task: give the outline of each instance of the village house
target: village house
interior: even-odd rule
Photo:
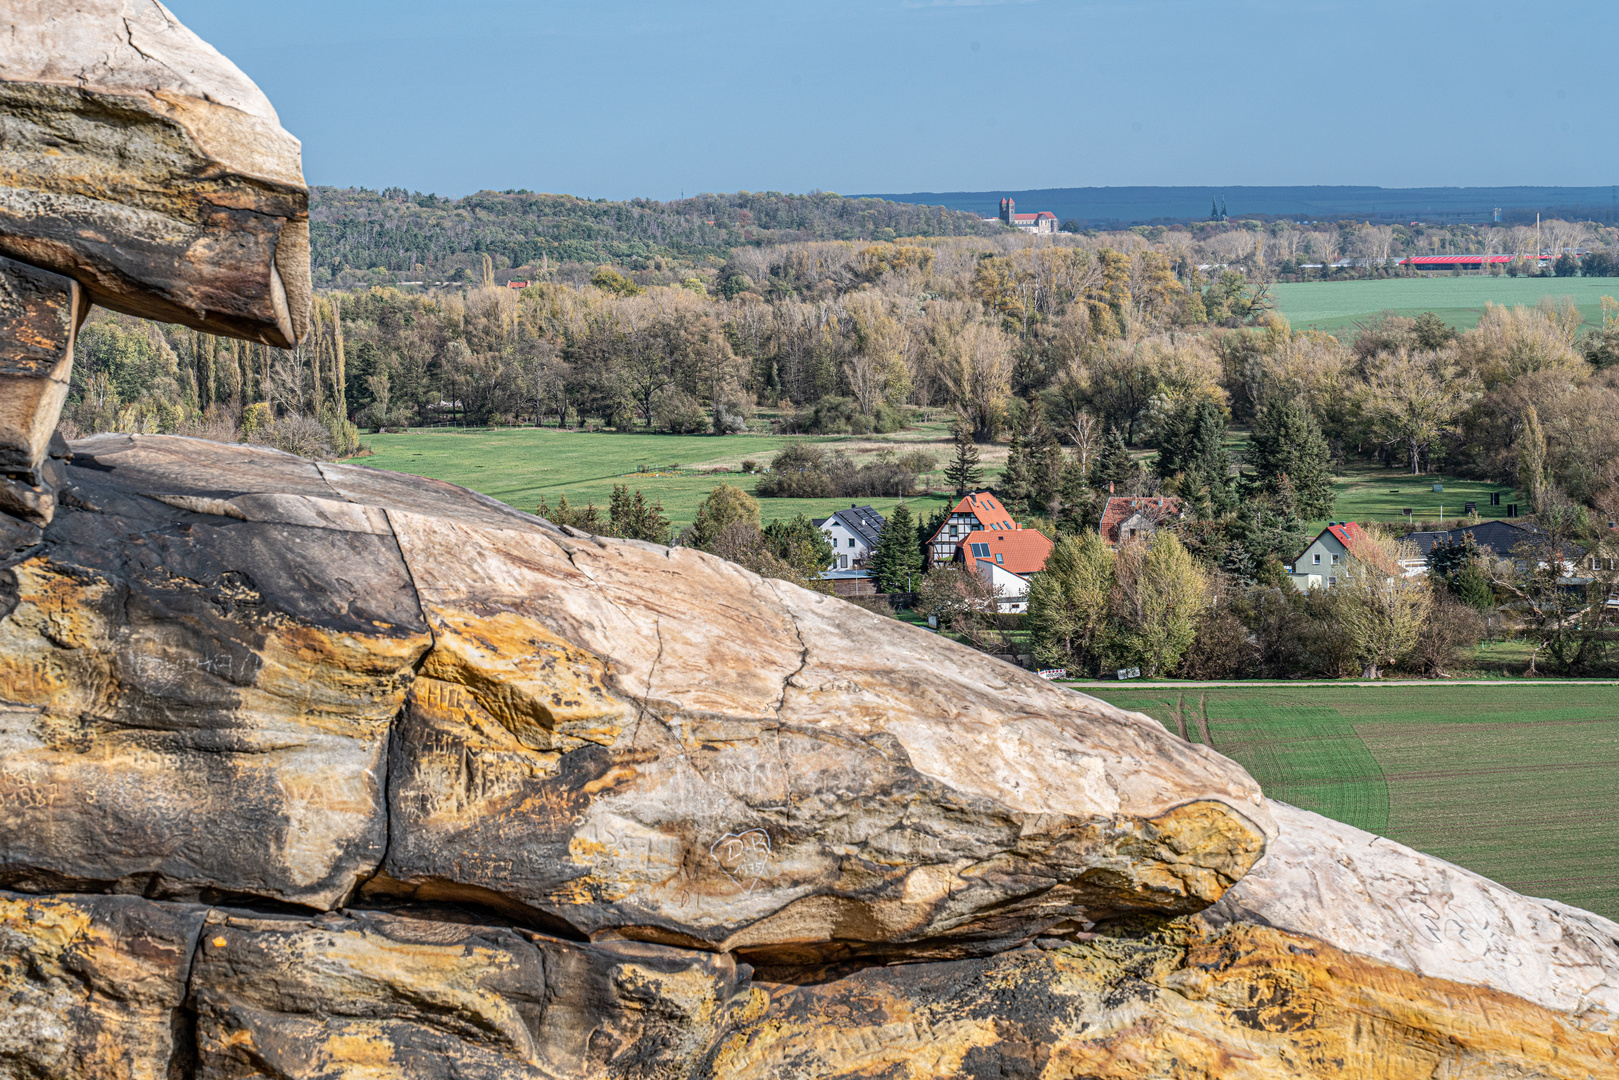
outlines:
[[[981,529],[967,534],[957,548],[954,557],[965,568],[975,572],[997,591],[998,610],[1004,613],[1019,613],[1027,611],[1029,589],[1032,576],[1044,569],[1046,560],[1054,546],[1053,542],[1036,529],[1026,529],[1014,524],[1011,529]]]
[[[834,559],[829,571],[861,570],[876,549],[880,533],[885,524],[885,519],[869,505],[861,506],[852,503],[850,509],[834,511],[828,518],[814,520],[813,524],[827,537],[834,550]]]
[[[1352,545],[1365,539],[1366,535],[1356,522],[1331,522],[1322,531],[1286,569],[1295,588],[1304,593],[1313,588],[1330,588],[1338,584],[1338,571],[1347,558]],[[1410,577],[1411,570],[1408,566],[1405,570]]]
[[[947,563],[956,557],[957,549],[969,534],[981,530],[995,531],[1010,530],[1014,527],[1012,516],[994,496],[987,492],[970,493],[960,500],[930,540],[927,548],[928,566]]]
[[[1129,540],[1149,540],[1161,525],[1180,521],[1185,515],[1179,499],[1172,497],[1110,496],[1104,505],[1099,528],[1103,540],[1112,547]]]
[[[1560,556],[1561,572],[1570,577],[1584,564],[1586,569],[1597,571],[1604,569],[1595,555],[1588,560],[1585,548],[1570,543],[1556,544],[1540,527],[1528,522],[1511,522],[1492,520],[1448,530],[1412,532],[1403,538],[1415,546],[1425,573],[1428,554],[1440,543],[1462,544],[1470,536],[1482,555],[1493,558],[1510,558],[1521,564],[1526,544],[1537,556],[1537,564],[1543,567],[1547,565],[1547,557],[1556,547]]]

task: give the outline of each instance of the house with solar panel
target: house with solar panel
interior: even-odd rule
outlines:
[[[852,503],[850,509],[834,511],[830,517],[814,520],[813,524],[823,532],[834,549],[834,560],[828,571],[862,571],[870,557],[876,550],[879,536],[885,524],[885,518],[870,505],[862,506]]]
[[[948,563],[955,558],[957,549],[969,534],[982,530],[991,531],[1010,530],[1014,524],[1011,513],[990,492],[975,492],[964,496],[956,505],[929,541],[926,551],[928,567]]]
[[[1030,585],[1033,576],[1043,570],[1054,543],[1039,531],[1014,524],[1011,529],[979,530],[966,535],[956,550],[956,559],[964,568],[977,574],[997,591],[998,610],[1003,613],[1022,613],[1027,611]]]

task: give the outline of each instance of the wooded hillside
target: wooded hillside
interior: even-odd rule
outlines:
[[[635,270],[650,269],[656,259],[693,263],[723,259],[733,247],[810,240],[891,240],[897,237],[987,235],[1000,228],[966,212],[819,192],[796,196],[777,192],[710,194],[665,203],[647,199],[613,201],[525,191],[480,192],[456,200],[392,187],[379,192],[361,188],[314,187],[311,191],[312,262],[317,285],[384,283],[397,279],[443,281],[477,275],[483,255],[489,254],[496,274],[522,267],[612,263]]]

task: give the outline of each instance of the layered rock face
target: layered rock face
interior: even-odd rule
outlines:
[[[283,130],[269,100],[235,66],[177,21],[157,0],[10,0],[0,19],[0,232],[0,253],[79,281],[96,303],[121,311],[289,348],[306,332],[310,302],[307,202],[298,141]]]
[[[1265,799],[1237,765],[1131,715],[925,633],[693,551],[583,536],[435,481],[178,438],[104,435],[72,445],[53,522],[9,540],[0,589],[0,1018],[0,1076],[302,1077],[1601,1076],[1619,1072],[1619,928],[1590,914],[1523,898],[1458,868]]]

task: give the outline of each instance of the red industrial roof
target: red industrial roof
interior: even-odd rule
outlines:
[[[1456,255],[1434,256],[1411,256],[1402,261],[1402,265],[1423,266],[1474,266],[1502,264],[1508,264],[1516,260],[1520,256],[1496,254],[1497,255]],[[1523,256],[1527,258],[1537,258],[1548,261],[1552,256],[1542,255],[1540,256]]]
[[[971,544],[987,545],[988,558],[1013,573],[1024,576],[1043,570],[1047,557],[1055,544],[1036,529],[1015,528],[1011,530],[976,530],[968,534],[957,549],[958,556],[975,566],[977,558],[983,558],[982,549],[976,552]]]

